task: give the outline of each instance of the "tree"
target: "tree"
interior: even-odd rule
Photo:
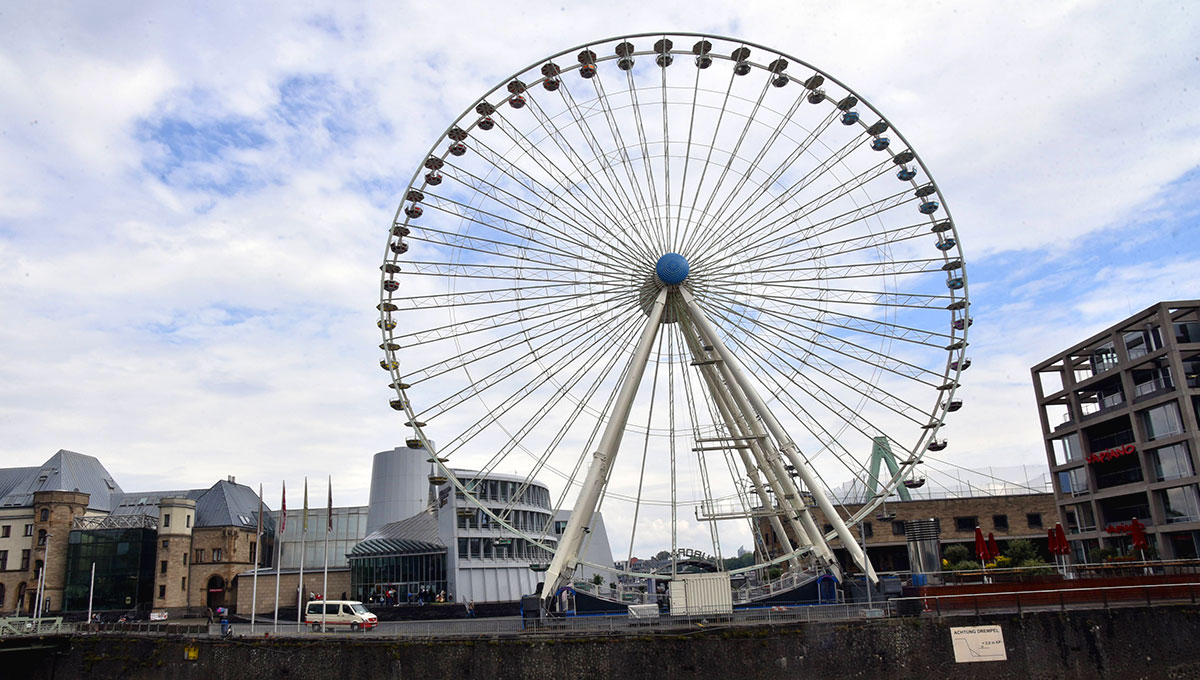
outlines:
[[[952,563],[962,562],[968,560],[971,556],[970,552],[966,546],[961,544],[948,545],[944,550],[944,557],[948,562]]]
[[[1041,562],[1036,546],[1029,539],[1015,539],[1007,542],[1004,552],[1011,560],[1014,565],[1022,565],[1030,561]]]
[[[604,581],[603,575],[596,573],[592,578],[592,583],[597,586],[601,585]]]
[[[662,550],[656,554],[654,559],[659,560],[665,560],[670,558],[670,552],[666,551],[667,550]]]

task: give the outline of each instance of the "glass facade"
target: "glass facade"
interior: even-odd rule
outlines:
[[[1190,476],[1194,473],[1187,442],[1181,442],[1176,444],[1150,451],[1150,458],[1154,467],[1156,480],[1160,481]]]
[[[1082,459],[1082,450],[1080,446],[1080,439],[1078,433],[1073,433],[1064,437],[1058,438],[1051,440],[1055,456],[1055,461],[1057,465],[1061,465],[1073,460]]]
[[[1080,467],[1058,473],[1060,490],[1064,494],[1078,495],[1089,492],[1088,476],[1086,468]]]
[[[333,528],[328,537],[328,558],[330,567],[344,567],[348,565],[347,555],[366,535],[368,508],[364,506],[334,507],[333,512]],[[308,530],[304,537],[304,570],[323,568],[327,522],[327,508],[309,508],[308,519]],[[297,569],[300,565],[301,538],[303,531],[302,510],[290,510],[283,538],[280,566],[285,569]]]
[[[410,593],[414,598],[422,591],[437,594],[447,589],[447,560],[445,551],[435,553],[352,556],[350,560],[352,589],[352,598],[366,603],[384,603],[389,591],[395,591],[396,601],[406,602]]]
[[[87,610],[92,563],[96,565],[93,609],[101,611],[110,610],[124,610],[153,603],[156,561],[157,533],[153,528],[72,530],[69,535],[65,577],[64,608],[69,611]]]
[[[1200,521],[1200,499],[1198,499],[1195,485],[1176,487],[1158,491],[1163,507],[1163,512],[1167,523],[1189,522]]]
[[[1178,404],[1173,401],[1139,412],[1146,434],[1147,441],[1174,435],[1183,432],[1183,427]]]

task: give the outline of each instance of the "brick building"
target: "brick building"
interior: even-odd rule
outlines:
[[[858,528],[851,528],[861,537],[865,535],[867,553],[877,571],[905,571],[909,569],[907,546],[903,521],[934,518],[940,523],[942,547],[953,543],[973,544],[975,528],[979,527],[986,533],[993,533],[1001,546],[1009,540],[1020,538],[1032,540],[1044,551],[1046,542],[1046,527],[1051,527],[1058,521],[1053,493],[1023,493],[1015,494],[918,499],[889,502],[877,509],[874,518],[865,520]],[[769,523],[762,520],[760,527],[769,552],[774,555],[781,554],[781,546]],[[852,562],[836,537],[830,544],[844,569],[850,569]],[[812,508],[815,522],[828,534],[832,529],[819,508]],[[836,506],[843,515],[858,512],[860,504]]]

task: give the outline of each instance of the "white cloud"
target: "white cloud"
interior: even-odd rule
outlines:
[[[0,371],[0,426],[6,434],[5,464],[33,465],[63,447],[98,455],[127,488],[200,486],[228,473],[244,481],[334,473],[338,502],[365,502],[370,453],[393,447],[405,429],[386,404],[385,374],[379,370],[374,306],[386,227],[412,170],[448,123],[507,75],[548,53],[624,31],[679,27],[733,34],[781,49],[830,72],[864,95],[904,133],[939,180],[959,224],[968,260],[1023,252],[1029,261],[1004,273],[984,259],[971,280],[978,301],[964,407],[945,432],[965,461],[1042,462],[1028,366],[1160,298],[1197,297],[1195,210],[1181,223],[1171,185],[1194,169],[1200,155],[1193,41],[1198,22],[1189,6],[1161,4],[1125,8],[1094,4],[820,8],[702,1],[671,9],[632,3],[582,9],[496,3],[354,7],[286,4],[243,7],[30,5],[6,8],[0,35],[0,163]],[[266,143],[222,146],[168,168],[163,136],[146,138],[146,130],[173,121],[244,126]],[[1152,244],[1117,261],[1091,251],[1092,240],[1150,220],[1175,221],[1179,252],[1157,252],[1164,242],[1133,227],[1128,239]],[[279,88],[293,78],[319,79],[306,114],[290,120]],[[1069,264],[1083,257],[1098,258],[1088,277]],[[1046,299],[1046,290],[1072,291],[1073,299]],[[609,516],[611,535],[625,534],[619,517]],[[693,521],[686,539],[707,540]],[[1057,279],[1047,261],[1065,262]],[[165,185],[148,168],[173,179]]]

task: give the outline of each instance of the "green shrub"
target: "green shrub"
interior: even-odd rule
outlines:
[[[952,564],[958,562],[971,559],[970,552],[966,546],[959,544],[955,544],[946,547],[944,550],[944,558]]]

